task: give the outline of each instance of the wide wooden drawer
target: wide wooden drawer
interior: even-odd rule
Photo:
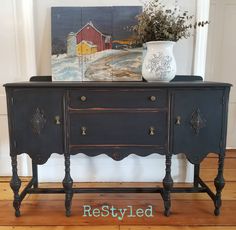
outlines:
[[[88,112],[75,113],[71,113],[69,116],[70,129],[69,131],[71,148],[86,146],[96,145],[113,146],[148,146],[152,145],[159,146],[164,146],[167,139],[167,112],[164,111],[160,112],[156,111],[120,112],[109,111],[93,112]]]
[[[141,90],[135,89],[136,90],[128,89],[115,89],[105,90],[82,89],[78,90],[69,90],[69,106],[72,108],[76,108],[80,109],[87,108],[154,108],[167,107],[167,90],[164,89],[160,90],[145,90],[139,89]]]

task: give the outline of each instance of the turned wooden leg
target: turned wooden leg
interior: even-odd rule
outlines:
[[[214,213],[217,217],[220,213],[220,208],[222,203],[221,198],[221,193],[225,185],[225,181],[223,176],[224,160],[225,155],[224,154],[220,154],[219,156],[218,165],[218,173],[214,181],[214,184],[216,188],[216,195],[214,203],[215,205],[215,209]]]
[[[21,181],[18,175],[17,170],[17,156],[15,155],[16,156],[11,156],[12,172],[12,177],[10,182],[10,186],[13,191],[14,195],[13,207],[15,208],[15,216],[18,217],[20,216],[20,211],[21,199],[19,194],[19,190],[21,186]]]
[[[70,174],[70,155],[65,154],[65,177],[63,181],[63,186],[65,190],[65,203],[66,215],[68,218],[71,214],[71,205],[73,194],[72,185],[73,187],[73,181]]]
[[[194,187],[197,188],[198,188],[199,183],[199,179],[200,165],[198,164],[194,164]]]
[[[164,189],[163,192],[164,206],[165,210],[164,212],[165,216],[169,216],[170,215],[171,201],[170,196],[170,192],[173,186],[173,181],[171,175],[171,159],[172,155],[170,153],[166,155],[166,167],[165,172],[166,172],[165,176],[163,180],[163,185]]]
[[[34,181],[33,186],[34,188],[38,188],[38,168],[37,164],[33,163],[32,164],[32,173]]]

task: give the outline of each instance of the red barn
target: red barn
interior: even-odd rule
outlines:
[[[110,35],[106,35],[102,33],[96,28],[94,26],[92,23],[93,22],[89,22],[80,30],[76,33],[77,44],[84,40],[90,42],[95,45],[97,45],[97,51],[100,51],[108,49],[112,49],[112,44],[111,37]]]

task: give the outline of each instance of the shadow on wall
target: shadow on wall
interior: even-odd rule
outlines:
[[[188,161],[184,154],[179,154],[175,157],[179,160],[177,160],[178,164],[178,173],[179,171],[178,175],[174,176],[173,177],[174,182],[175,180],[183,182],[188,181],[187,175],[188,165]]]
[[[145,182],[162,182],[165,175],[165,157],[157,154],[152,154],[144,158],[133,154],[129,156],[121,161],[115,161],[104,154],[94,157],[89,157],[83,154],[78,154],[71,157],[71,175],[75,183],[76,182]],[[64,159],[63,155],[53,154],[46,164],[39,166],[39,182],[61,182],[64,177]],[[186,158],[180,155],[179,157],[174,156],[172,163],[172,176],[175,182],[185,182],[188,180],[187,175],[188,166]]]

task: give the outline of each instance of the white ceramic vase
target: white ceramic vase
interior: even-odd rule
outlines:
[[[175,77],[176,71],[176,62],[173,53],[173,47],[175,43],[176,42],[166,41],[150,41],[152,42],[147,42],[146,45],[147,49],[146,54],[143,60],[142,68],[142,72],[143,78],[149,82],[167,82],[171,80]]]

